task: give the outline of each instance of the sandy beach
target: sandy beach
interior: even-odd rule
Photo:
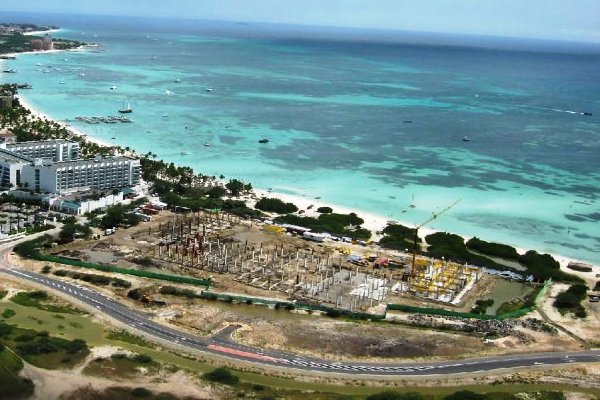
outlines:
[[[83,131],[78,128],[73,127],[63,122],[55,120],[51,117],[44,113],[36,109],[21,95],[16,95],[21,105],[29,110],[33,116],[42,119],[52,120],[56,122],[70,131],[74,134],[78,136],[84,137],[86,141],[94,143],[104,147],[113,147],[110,143],[97,138],[92,137],[88,135]]]
[[[52,34],[61,31],[61,29],[59,28],[57,29],[53,29],[42,31],[32,31],[23,33],[23,35],[28,36],[35,36],[39,35]]]

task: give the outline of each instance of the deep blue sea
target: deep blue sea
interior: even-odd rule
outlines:
[[[84,52],[24,55],[3,65],[19,70],[14,76],[0,75],[0,79],[31,83],[33,90],[21,92],[33,106],[61,121],[80,115],[114,115],[125,101],[133,106],[133,124],[89,124],[69,122],[96,137],[145,152],[151,151],[166,160],[187,165],[204,174],[240,178],[260,188],[311,197],[410,223],[419,223],[459,198],[461,202],[428,227],[568,256],[600,264],[600,47],[485,38],[199,21],[26,15],[3,15],[4,19],[56,24],[63,28],[56,36],[98,43],[99,47]],[[258,144],[260,138],[269,138],[269,144]]]

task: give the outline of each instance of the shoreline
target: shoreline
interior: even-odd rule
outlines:
[[[19,101],[22,106],[30,111],[32,116],[42,119],[53,121],[66,129],[73,134],[80,137],[89,142],[97,144],[103,147],[114,147],[110,143],[94,137],[90,136],[79,128],[74,127],[62,121],[56,119],[40,111],[31,105],[21,94],[17,94],[15,97],[19,99]]]
[[[254,198],[267,197],[277,198],[283,201],[292,203],[305,212],[301,216],[317,217],[321,214],[316,212],[317,208],[325,206],[332,208],[334,212],[346,214],[354,213],[364,220],[363,227],[371,232],[372,236],[370,240],[376,242],[383,236],[376,234],[387,226],[388,218],[380,215],[330,203],[325,200],[295,195],[273,192],[259,188],[253,188],[250,195],[240,197],[252,206],[257,202]],[[23,107],[27,108],[34,116],[54,121],[87,141],[106,147],[113,147],[114,145],[89,135],[80,128],[75,128],[36,109],[20,94],[17,96]],[[580,262],[592,266],[595,272],[600,270],[599,264],[561,255],[553,252],[547,252],[560,263],[560,269],[572,274],[577,272],[566,268],[570,262]],[[19,53],[14,54],[40,54],[54,52],[82,51],[83,47],[67,50],[36,51]],[[421,227],[419,231],[419,237],[423,238],[429,234],[447,231]],[[415,225],[409,222],[395,219],[396,223],[410,228]],[[519,254],[524,254],[529,249],[513,246]],[[457,234],[466,241],[475,236]],[[502,243],[492,239],[486,238],[489,242]],[[6,60],[0,60],[1,67]],[[313,205],[312,209],[308,209],[309,205]],[[137,154],[134,148],[133,152]]]
[[[56,28],[58,29],[53,29],[38,31],[34,31],[24,32],[23,35],[26,36],[33,36],[40,35],[51,34],[62,31],[61,30],[61,28]]]

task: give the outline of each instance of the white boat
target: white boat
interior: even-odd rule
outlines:
[[[66,81],[61,81],[60,84],[66,84]]]
[[[181,83],[181,79],[178,78],[173,81],[176,83]]]
[[[212,92],[213,89],[211,88],[206,88],[206,90],[205,88],[206,92]]]
[[[117,88],[118,87],[114,85],[109,88],[112,90],[116,90]]]
[[[166,113],[165,112],[162,116],[162,118],[166,119],[167,118],[170,116]]]
[[[205,148],[206,147],[210,147],[212,145],[209,143],[204,143]]]

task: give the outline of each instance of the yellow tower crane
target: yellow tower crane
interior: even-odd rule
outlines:
[[[411,270],[410,277],[413,277],[415,272],[415,265],[417,249],[418,233],[419,229],[436,219],[443,214],[448,211],[456,205],[462,200],[458,199],[444,209],[437,213],[433,213],[433,215],[425,221],[420,224],[414,228],[414,236],[413,253]]]

